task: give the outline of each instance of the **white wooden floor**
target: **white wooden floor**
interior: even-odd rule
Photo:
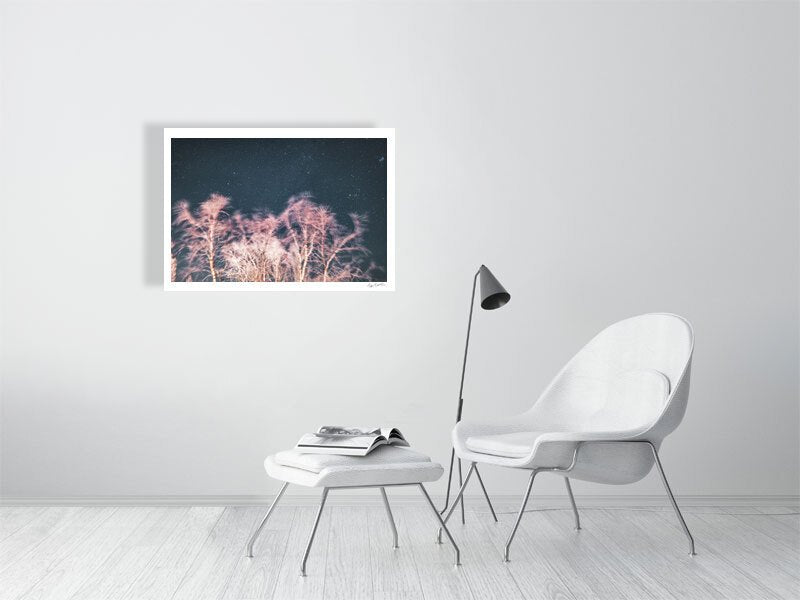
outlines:
[[[463,567],[453,568],[451,546],[434,544],[435,523],[426,506],[405,503],[394,507],[401,548],[391,549],[391,534],[381,506],[338,506],[333,500],[326,509],[309,562],[307,578],[299,577],[299,563],[316,508],[279,506],[257,545],[253,560],[242,557],[247,537],[264,512],[264,507],[0,507],[0,600],[184,599],[341,598],[456,600],[498,598],[729,599],[800,598],[800,522],[796,507],[689,507],[683,512],[697,542],[697,557],[688,557],[686,541],[669,508],[581,509],[583,531],[575,532],[570,510],[541,510],[525,514],[508,564],[501,561],[501,549],[513,518],[513,506],[499,506],[501,523],[495,525],[482,508],[468,510],[466,527],[455,523],[451,529],[462,550]]]

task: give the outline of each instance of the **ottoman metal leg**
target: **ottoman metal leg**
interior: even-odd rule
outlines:
[[[320,520],[326,501],[329,490],[327,487],[323,489],[321,500],[306,548],[303,557],[301,565],[301,574],[304,578],[306,575],[306,565],[308,558]]]
[[[398,548],[398,534],[395,523],[389,503],[387,495],[384,487],[380,487],[380,490],[387,515],[392,530],[393,536],[393,547],[394,549]]]
[[[441,527],[440,532],[443,529],[454,549],[455,555],[455,559],[454,566],[460,566],[460,551],[452,536],[447,528],[445,521],[444,521],[434,505],[422,483],[418,483],[419,487],[421,491],[439,522]],[[458,497],[455,502],[458,503]],[[456,504],[452,505],[454,509]],[[469,478],[469,473],[467,477]]]
[[[249,557],[253,557],[253,546],[255,542],[273,511],[278,502],[290,483],[285,482],[276,496],[260,524],[252,535],[247,545],[246,556]]]

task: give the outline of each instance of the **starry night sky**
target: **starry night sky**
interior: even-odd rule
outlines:
[[[386,201],[387,185],[386,140],[381,138],[319,138],[311,139],[277,138],[235,139],[223,138],[173,138],[171,150],[171,200],[174,207],[180,200],[188,200],[194,208],[213,193],[219,193],[231,198],[231,209],[247,214],[257,210],[265,210],[277,214],[284,209],[289,198],[302,192],[311,192],[317,203],[329,206],[340,222],[349,228],[353,225],[348,216],[351,212],[367,215],[368,219],[364,242],[371,253],[367,260],[374,262],[384,270],[375,273],[375,280],[386,280],[387,220]]]

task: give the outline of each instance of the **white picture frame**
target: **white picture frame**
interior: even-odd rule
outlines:
[[[164,128],[164,290],[169,291],[191,292],[196,291],[362,291],[387,292],[395,290],[395,130],[391,128]],[[173,254],[173,228],[175,202],[180,199],[173,198],[173,140],[184,140],[188,139],[215,140],[261,139],[280,140],[366,140],[385,139],[386,183],[385,197],[386,243],[385,265],[379,265],[380,275],[376,280],[342,281],[226,281],[221,280],[173,281],[173,266],[177,261]],[[264,209],[278,210],[279,207],[268,207]],[[219,190],[208,189],[209,194]],[[325,197],[320,202],[325,205]]]

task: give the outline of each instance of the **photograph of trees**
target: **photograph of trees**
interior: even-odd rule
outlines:
[[[170,242],[170,281],[176,283],[286,283],[387,282],[387,138],[172,138],[170,142],[171,231]]]

